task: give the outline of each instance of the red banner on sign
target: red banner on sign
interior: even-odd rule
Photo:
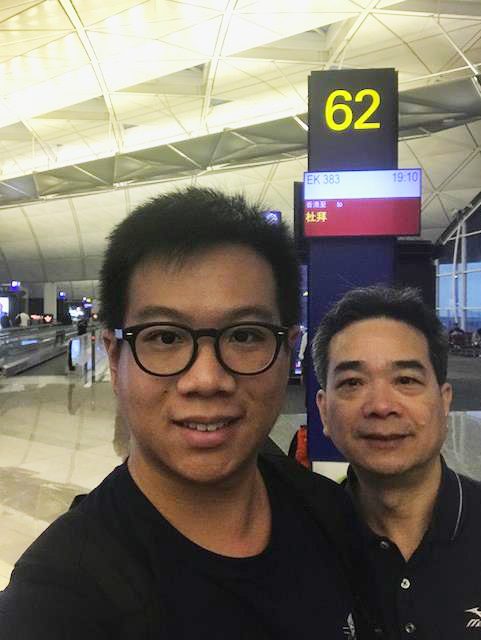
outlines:
[[[376,198],[374,199],[318,200],[309,200],[304,202],[304,233],[306,237],[351,236],[403,236],[420,235],[420,216],[421,202],[420,198]]]

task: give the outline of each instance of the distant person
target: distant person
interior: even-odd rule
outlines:
[[[472,345],[474,348],[474,352],[475,356],[479,356],[481,352],[481,327],[472,332],[471,341]]]
[[[16,326],[24,328],[30,326],[31,322],[30,316],[24,311],[21,311],[15,318],[15,326]]]
[[[456,336],[463,336],[465,335],[465,331],[460,327],[458,323],[454,323],[453,327],[450,330],[448,334],[450,338]]]
[[[2,329],[10,328],[12,325],[11,321],[7,313],[5,312],[1,312],[0,321],[0,325]]]
[[[130,434],[128,458],[74,508],[51,525],[17,562],[9,586],[0,598],[0,638],[26,640],[143,640],[266,640],[322,638],[326,640],[363,640],[362,617],[352,615],[362,609],[355,593],[358,536],[354,536],[354,513],[347,494],[336,484],[306,470],[286,456],[260,453],[283,406],[293,347],[298,336],[299,276],[294,246],[285,226],[265,221],[260,207],[250,205],[240,196],[228,196],[215,190],[192,187],[147,201],[128,216],[112,232],[101,272],[102,314],[106,327],[104,340],[120,414]]]
[[[61,321],[63,325],[72,325],[73,323],[72,318],[69,312],[67,312],[63,314],[62,319]]]
[[[374,576],[365,586],[366,591],[377,590],[381,595],[381,609],[378,619],[373,618],[372,638],[400,639],[409,637],[425,640],[471,640],[481,632],[481,484],[450,469],[440,454],[447,432],[447,421],[452,395],[451,385],[446,382],[448,343],[443,327],[432,309],[425,305],[416,290],[367,287],[350,291],[324,316],[313,341],[312,358],[320,385],[317,401],[325,432],[350,463],[346,487],[364,524],[363,540]]]
[[[456,322],[451,329],[448,334],[449,342],[452,352],[458,354],[462,353],[463,348],[465,345],[465,338],[466,334],[464,330]]]
[[[308,342],[308,333],[307,328],[303,333],[301,339],[298,356],[300,362],[301,368],[301,383],[305,383],[306,377],[306,371],[307,367],[308,357],[309,352],[307,348]]]
[[[86,334],[87,332],[88,327],[89,323],[89,319],[85,317],[80,317],[77,323],[77,334],[78,336]]]

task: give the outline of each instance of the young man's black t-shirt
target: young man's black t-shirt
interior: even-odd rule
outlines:
[[[272,513],[272,532],[267,548],[258,556],[246,558],[223,557],[208,551],[191,542],[166,521],[135,485],[125,464],[119,467],[76,508],[79,516],[93,517],[119,541],[128,555],[145,568],[148,594],[145,615],[137,616],[138,638],[217,640],[277,640],[281,638],[343,640],[356,639],[352,617],[352,598],[336,550],[294,492],[269,465],[261,464],[261,470],[268,490]],[[88,576],[73,596],[60,570],[58,585],[50,579],[47,584],[36,577],[50,554],[54,557],[56,544],[48,542],[49,530],[43,535],[42,552],[28,551],[0,604],[0,636],[10,640],[85,640],[87,632],[89,638],[132,638],[123,631],[128,625],[130,612],[125,615],[110,605],[108,597],[98,595],[98,589],[88,589]],[[16,635],[7,635],[12,629],[16,629]]]

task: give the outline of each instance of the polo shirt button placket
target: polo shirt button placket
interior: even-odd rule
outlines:
[[[411,622],[404,624],[404,629],[406,633],[407,634],[411,635],[415,633],[416,631],[416,625]],[[406,590],[410,589],[411,585],[411,581],[406,577],[404,577],[401,581],[400,585],[403,590]]]
[[[407,578],[403,578],[400,585],[402,589],[406,590],[410,588],[411,584],[410,580]]]

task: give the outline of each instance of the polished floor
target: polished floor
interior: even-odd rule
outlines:
[[[45,528],[50,522],[67,509],[75,495],[86,492],[100,482],[127,454],[128,438],[121,420],[116,415],[115,401],[108,380],[85,387],[79,379],[55,372],[55,362],[12,378],[0,378],[0,590],[7,584],[14,562],[25,549]],[[450,428],[444,451],[448,463],[459,471],[481,480],[481,376],[475,391],[469,393],[469,402],[473,404],[473,392],[476,396],[478,410],[466,411],[453,411],[450,417]],[[301,388],[290,386],[285,408],[272,433],[273,440],[286,452],[293,434],[306,418],[302,412],[303,394]]]

